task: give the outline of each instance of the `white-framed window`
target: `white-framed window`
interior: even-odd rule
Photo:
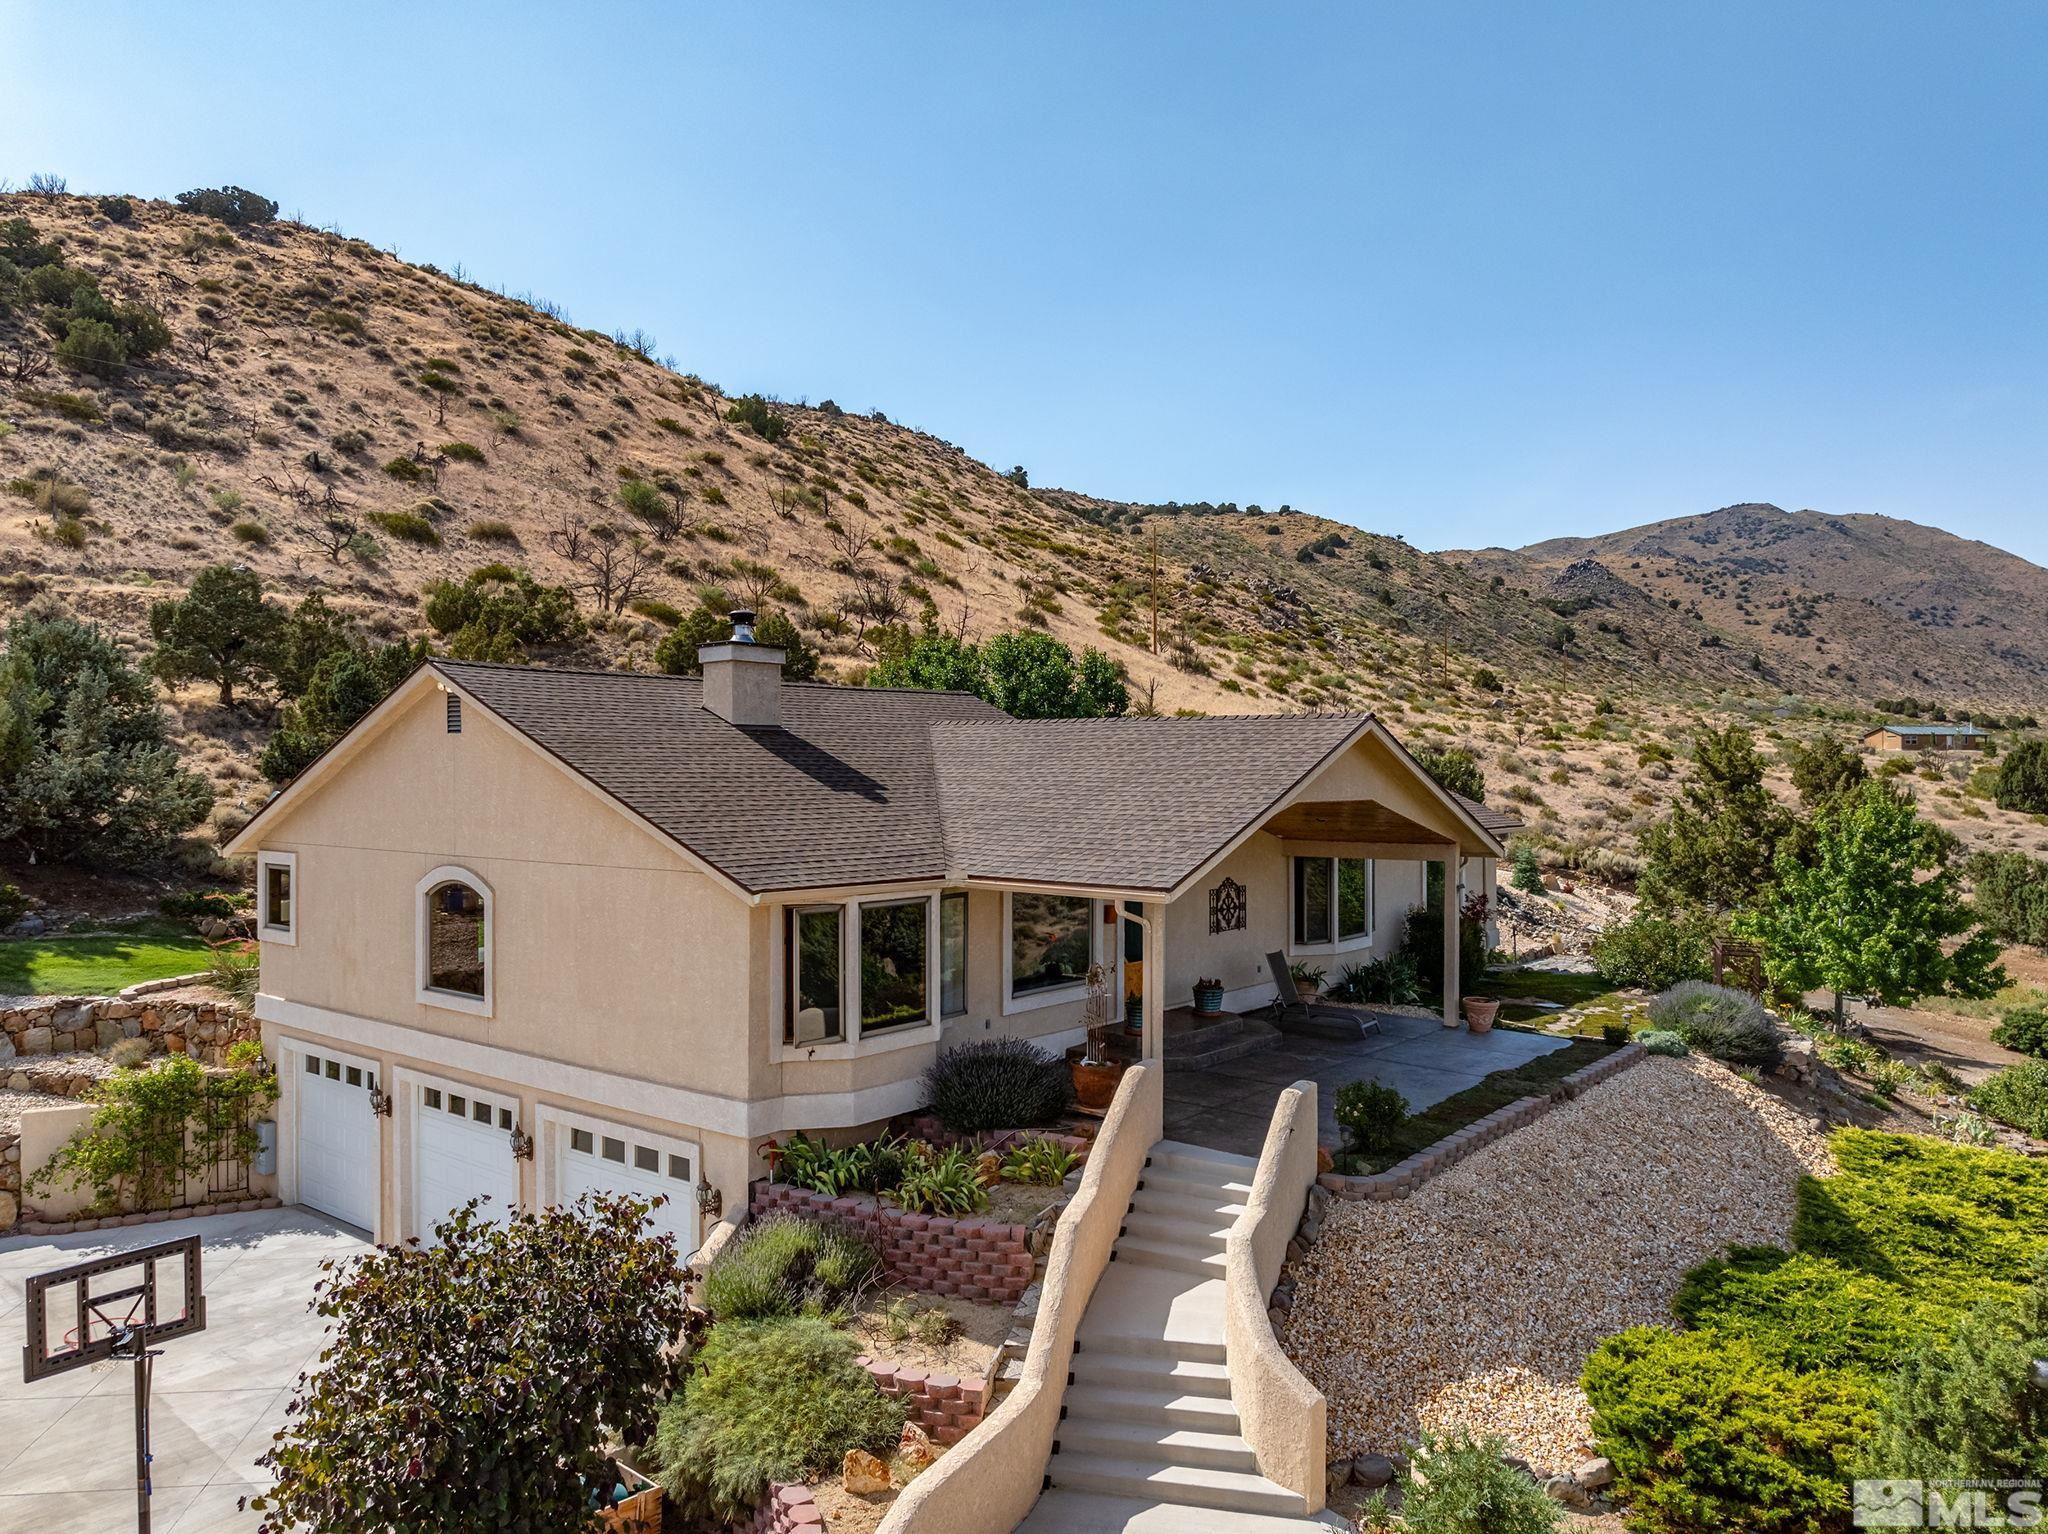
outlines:
[[[1012,1013],[1076,1000],[1084,994],[1089,967],[1100,958],[1103,927],[1102,903],[1092,896],[1008,890],[1004,900],[1004,1011]]]
[[[928,892],[783,907],[781,984],[782,1046],[794,1050],[856,1046],[864,1039],[916,1040],[937,1027],[932,1002],[940,987],[939,897]]]
[[[258,920],[259,940],[290,946],[296,943],[298,900],[295,853],[262,851],[258,854],[256,873]]]
[[[961,1016],[968,1012],[968,931],[969,897],[967,890],[951,890],[941,893],[939,905],[939,975],[940,1015],[945,1018]]]
[[[420,879],[415,891],[416,927],[417,998],[423,1005],[489,1016],[493,1005],[493,896],[488,884],[468,869],[444,865]]]
[[[1374,860],[1328,856],[1298,856],[1291,858],[1291,947],[1296,950],[1351,947],[1369,943],[1376,925],[1376,868]]]

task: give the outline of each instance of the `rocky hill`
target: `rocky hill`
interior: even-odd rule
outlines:
[[[1799,690],[1845,698],[1928,696],[1957,707],[1986,705],[2037,711],[2048,694],[2048,572],[2000,549],[1911,522],[1873,515],[1838,516],[1744,504],[1595,537],[1554,539],[1517,550],[1490,549],[1461,557],[1475,570],[1549,593],[1573,597],[1593,583],[1616,592],[1638,593],[1723,637],[1728,646],[1755,653]]]
[[[1617,797],[1637,740],[1675,740],[1700,716],[1737,710],[1782,720],[1813,699],[1849,718],[1873,696],[1909,692],[2048,714],[2048,575],[2020,560],[1911,524],[1744,507],[1595,539],[1445,556],[1318,516],[1246,508],[1135,505],[1023,485],[912,427],[819,404],[736,400],[634,338],[578,329],[550,305],[509,297],[335,234],[283,221],[236,227],[161,202],[17,194],[0,198],[0,226],[96,280],[99,295],[153,340],[125,362],[64,359],[31,283],[0,307],[0,525],[0,609],[52,598],[141,648],[150,604],[224,558],[247,563],[284,602],[315,592],[380,636],[424,631],[419,595],[429,582],[502,561],[576,590],[593,629],[576,662],[644,666],[679,613],[706,597],[784,610],[822,650],[830,675],[857,677],[881,624],[932,622],[975,636],[1027,625],[1106,650],[1127,668],[1140,707],[1209,711],[1374,708],[1420,744],[1460,742],[1497,761],[1541,833],[1558,844],[1601,845],[1658,800],[1657,782]],[[172,698],[185,748],[225,790],[224,814],[251,807],[267,791],[250,764],[269,727],[262,699],[225,710],[197,690]]]

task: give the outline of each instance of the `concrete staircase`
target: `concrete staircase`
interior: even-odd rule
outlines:
[[[1154,1145],[1113,1255],[1081,1325],[1045,1492],[1018,1534],[1272,1534],[1345,1525],[1302,1515],[1300,1497],[1261,1476],[1231,1401],[1223,1321],[1225,1239],[1245,1207],[1255,1161],[1169,1140]]]
[[[1209,1068],[1276,1047],[1283,1036],[1270,1022],[1248,1015],[1227,1012],[1208,1019],[1188,1009],[1173,1009],[1166,1014],[1166,1030],[1161,1044],[1167,1066],[1194,1069]]]

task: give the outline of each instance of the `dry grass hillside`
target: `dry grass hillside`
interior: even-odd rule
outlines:
[[[1467,744],[1554,854],[1585,866],[1612,858],[1665,797],[1674,773],[1658,758],[1701,718],[1746,714],[1776,736],[1850,727],[1868,712],[1864,692],[1939,691],[1886,672],[1878,619],[1902,602],[1931,612],[1935,594],[1869,582],[1865,558],[1836,573],[1807,541],[1739,580],[1729,533],[1711,558],[1653,528],[1676,553],[1620,552],[1634,536],[1449,557],[1311,515],[1135,506],[1018,485],[929,434],[832,407],[774,403],[767,434],[739,420],[716,386],[549,312],[337,235],[283,222],[241,230],[141,199],[116,223],[88,197],[0,196],[0,219],[23,216],[116,299],[147,304],[168,324],[173,343],[148,364],[98,379],[57,365],[34,313],[0,314],[0,487],[0,603],[16,608],[45,593],[139,648],[149,606],[207,564],[234,558],[255,569],[281,601],[317,592],[379,636],[420,632],[422,587],[500,560],[576,589],[594,632],[576,662],[644,667],[675,616],[708,593],[786,611],[823,650],[832,675],[858,676],[880,624],[929,621],[976,636],[1026,625],[1106,650],[1127,668],[1139,705],[1163,712],[1376,709],[1415,744]],[[1914,618],[1900,675],[1937,677],[1956,700],[2040,709],[2044,574],[2024,562],[1967,544],[1998,577],[1996,602],[1955,574],[1947,624]],[[244,809],[267,792],[250,763],[268,728],[261,704],[225,711],[194,690],[173,698],[185,747]],[[1976,840],[2028,842],[2040,829],[1987,809],[1969,786],[1944,779],[1923,794]],[[1909,551],[1961,542],[1912,524],[1882,524]],[[630,510],[619,493],[630,481],[660,491]],[[50,483],[66,486],[63,526],[47,511]],[[2000,664],[1984,648],[2003,623],[2010,657]],[[1733,528],[1724,512],[1689,523]]]

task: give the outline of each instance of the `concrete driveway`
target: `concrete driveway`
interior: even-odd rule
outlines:
[[[165,1342],[155,1365],[151,1415],[154,1463],[153,1528],[159,1534],[254,1531],[260,1515],[236,1511],[237,1498],[260,1490],[264,1474],[254,1464],[282,1423],[295,1380],[316,1361],[324,1323],[307,1308],[322,1259],[372,1250],[361,1234],[307,1210],[289,1208],[70,1235],[0,1239],[0,1335],[6,1343],[0,1377],[0,1534],[134,1527],[133,1365],[105,1363],[25,1385],[18,1362],[24,1324],[24,1280],[33,1273],[190,1233],[201,1235],[208,1330]]]

